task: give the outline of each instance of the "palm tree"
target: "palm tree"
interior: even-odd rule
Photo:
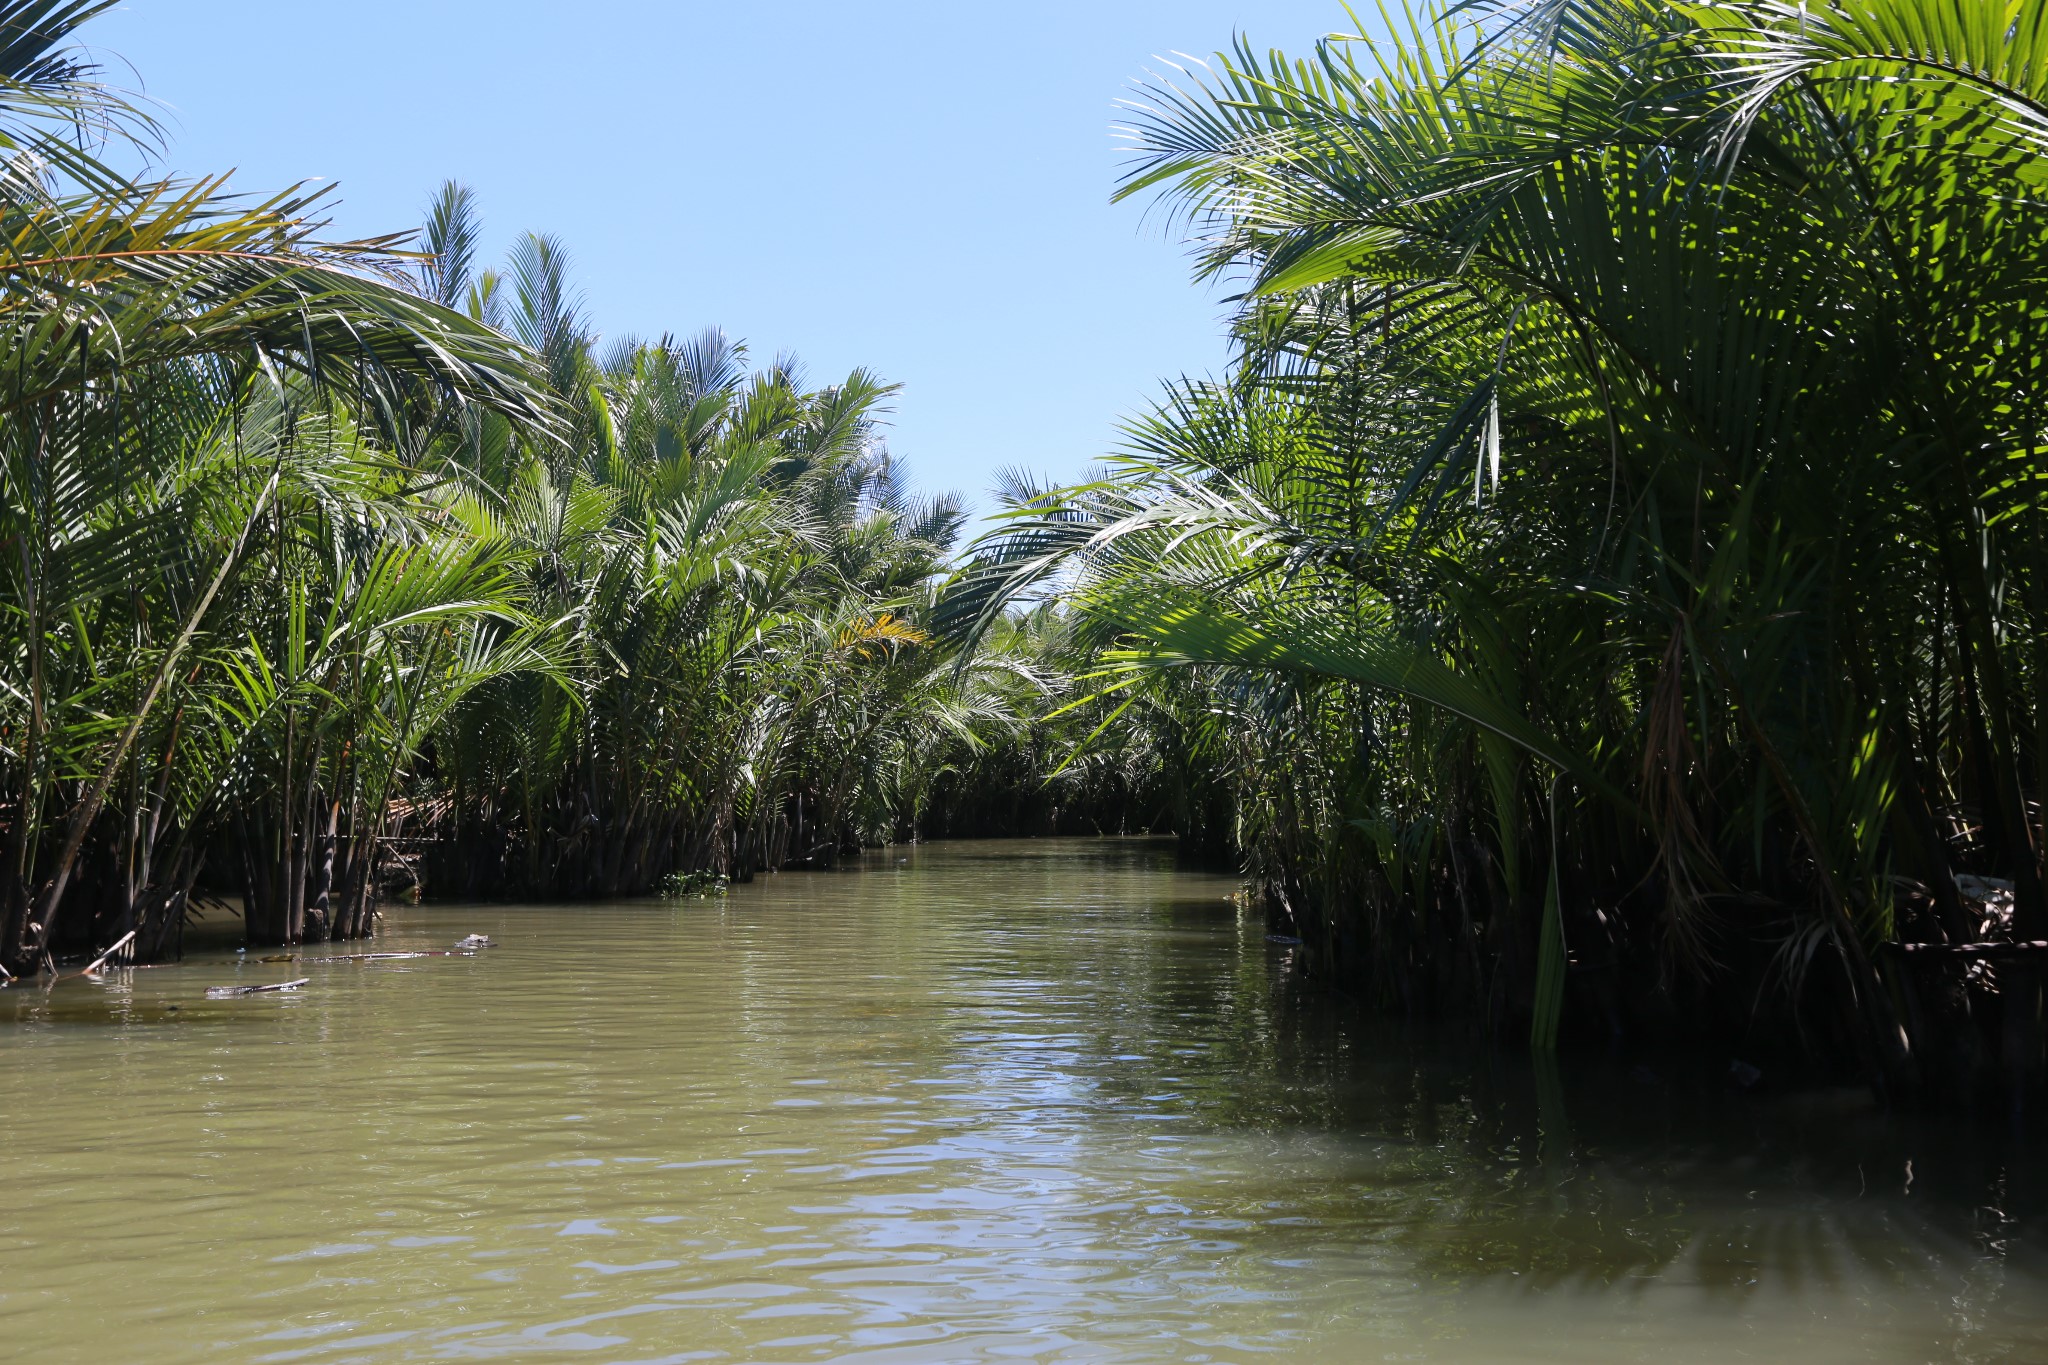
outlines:
[[[0,963],[20,971],[49,950],[84,847],[109,799],[128,791],[131,831],[156,822],[168,797],[183,711],[164,709],[249,563],[260,526],[301,468],[295,437],[244,442],[240,418],[253,404],[283,407],[282,425],[349,415],[394,443],[454,405],[487,409],[538,431],[551,427],[553,406],[523,351],[476,321],[423,299],[397,281],[396,240],[323,242],[318,197],[294,191],[255,204],[229,195],[223,181],[124,178],[95,152],[95,137],[146,150],[154,125],[63,46],[78,26],[109,6],[101,0],[8,0],[0,9],[0,142],[8,156],[0,181],[1,358],[8,386],[0,399],[0,541],[6,544],[0,602],[11,618],[4,658],[6,865],[0,876]],[[141,892],[133,873],[144,863],[130,839],[129,910]]]
[[[474,894],[599,895],[646,892],[677,871],[743,876],[911,831],[935,777],[1015,730],[1011,699],[924,628],[962,517],[956,499],[911,496],[880,438],[893,388],[865,370],[813,389],[789,357],[757,369],[722,333],[600,345],[582,312],[562,243],[528,235],[499,272],[479,269],[476,198],[452,182],[434,197],[417,254],[399,237],[326,242],[318,195],[240,201],[217,179],[122,178],[102,155],[105,140],[148,153],[157,130],[63,45],[106,3],[0,0],[0,207],[1,339],[10,387],[0,398],[0,608],[10,619],[0,650],[0,969],[21,973],[72,947],[172,956],[194,899],[236,891],[251,942],[296,943],[369,934],[380,889],[404,877]]]
[[[1864,0],[1816,11],[1763,2],[1701,8],[1570,0],[1417,16],[1397,42],[1335,37],[1302,64],[1241,48],[1209,74],[1156,85],[1134,109],[1128,194],[1159,190],[1192,225],[1204,273],[1243,281],[1238,360],[1226,381],[1177,387],[1100,483],[1039,497],[992,543],[948,610],[964,624],[1063,571],[1118,669],[1186,670],[1261,715],[1237,790],[1253,866],[1330,970],[1359,974],[1407,1009],[1516,1000],[1543,1040],[1568,996],[1580,1017],[1645,1028],[1689,995],[1703,1034],[1814,1027],[1897,1089],[1958,1073],[1948,1056],[1984,1058],[1985,1010],[2010,1012],[2005,1064],[2038,1072],[2037,986],[2023,954],[2001,961],[1998,987],[1885,945],[2048,938],[2039,796],[2048,726],[2042,703],[2043,413],[2034,372],[2048,301],[2040,282],[2044,5]],[[2009,927],[1956,893],[1965,871],[2012,885]]]
[[[643,893],[676,872],[741,877],[788,863],[829,864],[843,851],[908,828],[941,752],[982,743],[990,718],[920,623],[962,519],[956,499],[913,497],[880,440],[880,420],[895,390],[864,370],[813,390],[788,356],[754,370],[745,347],[718,333],[598,345],[578,312],[565,249],[542,238],[523,239],[503,275],[467,275],[475,201],[453,185],[434,200],[427,238],[439,251],[430,286],[501,322],[545,358],[571,433],[560,445],[523,443],[488,418],[442,452],[470,507],[515,546],[522,599],[537,616],[576,622],[583,657],[566,690],[535,673],[495,681],[432,741],[432,780],[419,797],[429,882],[465,893],[595,895]]]

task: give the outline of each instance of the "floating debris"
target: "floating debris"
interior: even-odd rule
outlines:
[[[206,996],[210,999],[227,999],[266,993],[294,990],[309,983],[310,978],[301,978],[292,981],[252,986],[218,986],[206,988]]]
[[[1958,894],[1970,913],[1977,917],[1979,937],[1992,940],[2004,940],[2012,937],[2015,902],[2014,882],[2006,879],[1958,873],[1953,879]]]
[[[92,975],[98,972],[101,967],[128,948],[136,937],[138,931],[131,929],[88,966],[81,975]],[[132,958],[132,951],[127,955]]]

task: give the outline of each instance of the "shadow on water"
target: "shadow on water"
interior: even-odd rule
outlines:
[[[1885,1112],[1861,1086],[1773,1093],[1768,1078],[1656,1067],[1594,1053],[1541,1055],[1491,1047],[1358,1012],[1343,998],[1294,976],[1284,947],[1260,943],[1256,925],[1214,897],[1156,900],[1146,907],[1144,937],[1107,976],[1145,982],[1142,1023],[1103,1000],[1091,1055],[1112,1057],[1166,1034],[1180,1041],[1173,1074],[1107,1075],[1098,1101],[1143,1110],[1171,1100],[1210,1132],[1273,1137],[1272,1202],[1296,1222],[1405,1249],[1417,1270],[1440,1283],[1599,1295],[1679,1279],[1710,1309],[1738,1310],[1759,1297],[1816,1294],[1852,1300],[1878,1286],[1920,1295],[1954,1330],[1955,1359],[2048,1355],[2047,1144],[1986,1120]],[[1211,945],[1227,939],[1235,954],[1207,954],[1176,976],[1152,956],[1166,937]],[[1144,853],[1107,854],[1103,867],[1130,866]],[[1028,864],[1033,853],[977,855]]]

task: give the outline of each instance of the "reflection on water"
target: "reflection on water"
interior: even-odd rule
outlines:
[[[440,946],[473,931],[500,942],[484,955],[351,964],[263,964],[220,953],[107,981],[0,991],[0,1355],[27,1361],[866,1361],[1625,1360],[1974,1361],[2048,1358],[2040,1153],[1994,1135],[1883,1118],[1856,1094],[1778,1099],[1701,1093],[1570,1057],[1551,1075],[1516,1057],[1432,1047],[1281,984],[1279,949],[1231,906],[1225,880],[1177,871],[1156,842],[1028,842],[897,849],[860,872],[773,877],[720,901],[394,911],[380,948]],[[206,985],[312,977],[302,993],[207,1002]]]

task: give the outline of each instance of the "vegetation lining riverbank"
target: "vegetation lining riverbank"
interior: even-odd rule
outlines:
[[[864,370],[821,386],[718,335],[600,344],[576,301],[562,245],[529,236],[501,272],[478,267],[476,203],[451,184],[418,240],[325,241],[318,196],[233,199],[219,180],[128,179],[107,158],[153,147],[154,128],[65,47],[103,1],[0,0],[5,393],[0,393],[0,965],[26,973],[66,948],[172,954],[195,895],[239,894],[253,940],[291,942],[368,933],[382,885],[468,896],[604,896],[649,891],[674,874],[740,877],[922,832],[1173,829],[1190,849],[1240,859],[1313,972],[1385,1008],[1552,1046],[1562,1036],[1798,1046],[1864,1071],[1897,1100],[2024,1096],[2042,1086],[2048,546],[2048,282],[2048,0],[1502,4],[1418,18],[1393,41],[1333,38],[1302,64],[1242,48],[1206,76],[1152,86],[1135,107],[1129,194],[1158,192],[1193,232],[1205,276],[1244,284],[1228,374],[1174,386],[1097,478],[1063,489],[1009,479],[1007,519],[957,574],[958,504],[912,496],[878,436],[892,388]]]
[[[2048,395],[2048,205],[2048,5],[1957,0],[1850,0],[1823,6],[1569,1],[1455,6],[1383,40],[1333,38],[1300,63],[1244,45],[1213,69],[1151,84],[1134,102],[1126,195],[1156,192],[1197,241],[1203,276],[1241,286],[1236,362],[1223,379],[1175,385],[1097,480],[1062,489],[1023,488],[948,618],[969,631],[1050,579],[1074,633],[1115,672],[1125,745],[1170,752],[1194,810],[1213,809],[1316,971],[1408,1014],[1464,1013],[1497,1032],[1795,1041],[1861,1065],[1896,1097],[2016,1093],[2040,1086],[2044,764],[2048,766]]]
[[[459,185],[443,188],[417,240],[327,241],[320,196],[232,197],[221,179],[128,178],[114,165],[155,153],[158,130],[68,45],[106,3],[0,3],[0,135],[5,137],[0,505],[0,964],[16,973],[126,939],[142,960],[173,955],[195,895],[238,896],[251,942],[288,943],[368,934],[380,889],[409,886],[457,896],[573,897],[647,892],[674,871],[745,877],[761,867],[829,864],[842,849],[916,831],[931,790],[1042,711],[1050,687],[1030,661],[1027,628],[967,659],[929,635],[923,620],[962,518],[956,499],[912,495],[879,437],[894,388],[866,370],[814,385],[788,356],[763,365],[719,333],[600,343],[578,306],[562,244],[529,235],[501,271],[480,268],[476,203]]]

